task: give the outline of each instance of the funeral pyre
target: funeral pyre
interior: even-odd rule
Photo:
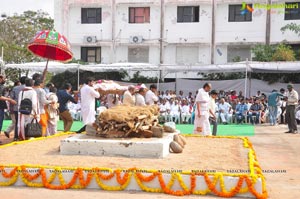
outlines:
[[[95,135],[98,136],[108,138],[114,138],[137,137],[145,138],[156,137],[162,137],[163,129],[158,123],[159,109],[157,105],[149,106],[131,106],[119,105],[104,111],[100,114],[94,126],[96,130]]]

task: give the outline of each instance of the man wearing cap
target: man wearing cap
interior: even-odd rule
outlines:
[[[217,106],[216,105],[215,98],[216,100],[218,96],[218,92],[216,90],[212,90],[210,93],[209,110],[209,115],[210,113],[209,118],[210,124],[214,125],[213,126],[212,136],[216,136],[217,132],[217,125],[216,108]]]
[[[295,110],[296,106],[298,103],[298,95],[297,91],[295,91],[292,84],[288,84],[287,87],[288,90],[287,95],[287,99],[286,116],[286,120],[288,124],[289,131],[288,131],[284,133],[297,133],[297,125],[295,117]]]
[[[273,90],[271,94],[269,95],[268,99],[268,103],[270,119],[270,125],[274,126],[275,124],[276,126],[277,120],[277,116],[278,110],[277,106],[280,100],[279,96],[283,96],[282,94],[277,92],[277,90]]]

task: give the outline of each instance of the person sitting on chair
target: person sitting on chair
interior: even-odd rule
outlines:
[[[247,109],[247,104],[245,104],[245,101],[243,97],[242,99],[241,97],[240,102],[241,103],[237,104],[236,109],[236,114],[235,112],[237,123],[238,124],[242,123],[242,121],[244,121],[246,114],[247,116],[248,107]]]
[[[260,115],[262,110],[262,106],[259,102],[259,98],[256,98],[255,101],[255,103],[251,105],[250,110],[248,116],[249,120],[250,118],[251,124],[254,124],[254,121],[256,125],[257,124],[259,123]]]
[[[224,124],[228,124],[231,119],[232,115],[230,112],[231,112],[231,108],[232,108],[230,104],[226,102],[224,98],[221,98],[218,108],[220,119],[221,117],[221,122]]]

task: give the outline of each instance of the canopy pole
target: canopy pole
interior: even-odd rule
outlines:
[[[49,59],[47,59],[46,65],[44,71],[43,70],[42,81],[44,85],[45,83],[46,77],[48,66]]]
[[[246,98],[247,96],[247,86],[248,72],[248,57],[246,60],[246,70],[245,77],[245,81],[244,94]]]

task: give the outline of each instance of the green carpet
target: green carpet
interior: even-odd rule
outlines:
[[[72,126],[71,131],[76,131],[80,129],[83,126],[82,122],[78,121],[74,121],[73,125]],[[2,133],[10,124],[12,122],[9,120],[4,120],[2,129]],[[58,123],[58,131],[63,131],[63,123],[64,122],[60,121]]]
[[[217,135],[228,136],[253,136],[254,134],[254,127],[255,126],[246,124],[238,125],[225,125],[220,124],[218,127]],[[194,126],[190,124],[178,124],[180,125],[176,125],[177,129],[180,130],[181,133],[186,134],[191,134],[193,131]],[[78,121],[74,121],[74,122],[72,126],[71,131],[76,131],[80,129],[83,125],[82,122]],[[4,120],[2,130],[3,132],[11,122],[10,120]],[[61,121],[59,121],[58,126],[58,131],[62,131],[63,129],[63,122]]]
[[[233,124],[231,125],[225,125],[219,124],[217,130],[217,135],[222,136],[254,136],[254,127],[255,126],[246,124],[238,125]],[[194,125],[188,124],[179,124],[175,126],[177,127],[176,128],[181,131],[182,134],[189,134],[193,133]],[[211,128],[212,130],[212,127]]]

